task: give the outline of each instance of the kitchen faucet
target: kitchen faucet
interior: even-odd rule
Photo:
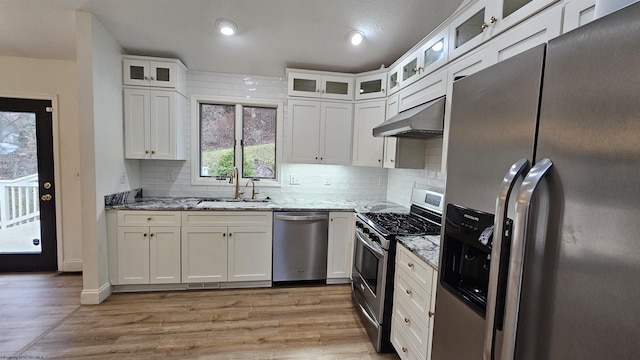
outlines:
[[[239,175],[238,168],[234,166],[229,183],[232,184],[234,183],[234,177],[235,179],[235,192],[234,199],[239,199],[241,194],[245,193],[241,192],[239,186]]]
[[[253,184],[252,185],[252,195],[251,199],[255,199],[256,194],[260,193],[255,189],[255,184],[254,180],[250,179],[251,180],[248,180],[245,186],[245,188],[248,187],[249,183]]]

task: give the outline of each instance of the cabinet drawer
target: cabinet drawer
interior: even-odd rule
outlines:
[[[408,336],[404,330],[403,324],[404,322],[396,317],[395,314],[392,318],[391,337],[391,341],[399,356],[403,360],[424,359],[425,357],[419,351],[413,342],[410,341]]]
[[[394,303],[392,317],[394,317],[403,331],[408,340],[412,343],[422,356],[423,360],[426,356],[429,331],[429,321],[424,321],[417,315],[406,309],[405,304],[401,301]]]
[[[181,219],[180,212],[170,211],[133,211],[118,211],[118,226],[181,226]]]
[[[394,294],[397,301],[402,301],[409,310],[415,313],[423,319],[423,320],[428,321],[431,301],[431,288],[427,289],[421,288],[403,269],[399,269],[396,272],[395,287]]]
[[[185,226],[267,226],[272,227],[272,211],[190,211],[186,211],[182,213],[182,224]]]
[[[399,246],[396,259],[397,264],[397,268],[403,269],[420,287],[430,293],[432,287],[433,277],[433,268],[417,257],[403,246]]]

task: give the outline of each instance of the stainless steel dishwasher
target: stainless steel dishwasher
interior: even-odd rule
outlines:
[[[329,216],[328,212],[274,212],[273,237],[273,282],[280,282],[314,280],[326,280],[327,270],[328,230]]]

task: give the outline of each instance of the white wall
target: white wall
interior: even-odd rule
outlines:
[[[80,121],[81,184],[83,236],[83,289],[80,300],[84,304],[98,304],[109,295],[107,236],[104,205],[104,195],[128,190],[139,185],[137,162],[124,161],[123,140],[122,90],[121,85],[122,73],[121,56],[122,50],[120,46],[92,14],[79,11],[76,14],[76,36],[78,75],[78,94]],[[130,183],[119,184],[119,173],[127,170]]]
[[[261,196],[269,196],[275,199],[343,199],[347,200],[366,199],[378,200],[387,198],[387,170],[375,168],[324,165],[285,164],[281,168],[282,187],[259,187]],[[287,91],[287,83],[285,78],[214,73],[198,71],[189,71],[187,75],[187,97],[196,94],[278,100],[286,101]],[[218,186],[191,186],[191,161],[176,161],[142,160],[140,164],[141,185],[145,196],[233,196],[234,188],[224,181],[220,181]],[[189,105],[185,115],[187,152],[190,153],[190,118],[191,110]],[[289,144],[287,138],[288,118],[285,112],[284,121],[284,145],[286,149]],[[288,180],[291,174],[299,175],[300,185],[290,185]],[[326,176],[330,176],[331,184],[325,185]]]
[[[59,174],[60,182],[56,185],[59,196],[55,199],[60,203],[60,221],[61,229],[58,229],[62,236],[58,240],[62,249],[61,256],[58,260],[58,268],[63,271],[82,271],[82,252],[80,192],[80,183],[75,174],[80,170],[78,128],[78,107],[77,96],[76,63],[71,61],[23,58],[17,57],[0,57],[0,96],[14,96],[27,98],[42,96],[57,96],[58,107],[55,111],[57,123],[57,129],[53,131],[59,135],[54,140],[58,145],[59,158],[55,160],[59,168]]]

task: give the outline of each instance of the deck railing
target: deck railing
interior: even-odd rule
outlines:
[[[39,206],[38,173],[13,180],[0,180],[0,229],[4,229],[22,224],[39,220],[40,216]]]

